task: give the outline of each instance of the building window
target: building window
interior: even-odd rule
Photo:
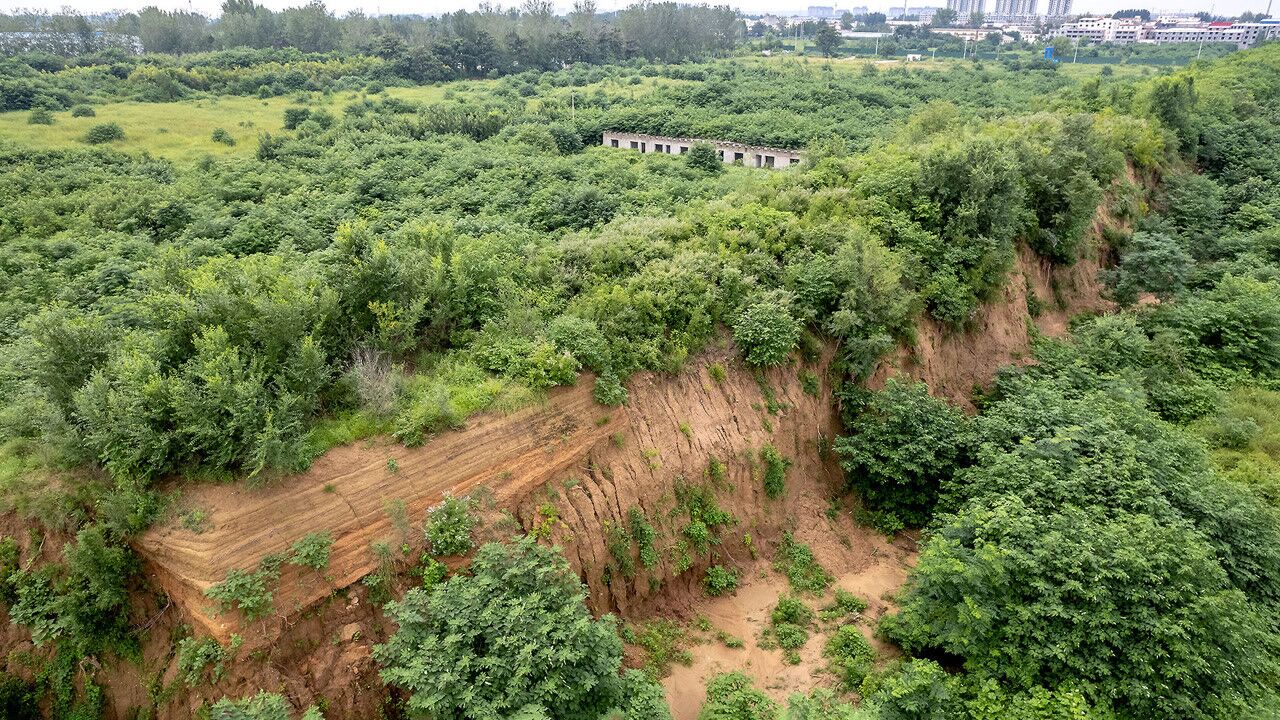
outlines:
[[[740,152],[735,152],[733,155],[733,162],[736,164],[742,164],[744,160],[744,154]]]
[[[764,166],[770,168],[775,167],[775,156],[766,155],[764,158]]]
[[[789,165],[794,165],[799,164],[800,160],[799,158],[793,157],[789,159]]]
[[[614,138],[616,139],[611,139],[611,147],[615,148],[619,148],[619,143],[618,139]]]
[[[640,144],[636,141],[631,141],[630,144],[630,149],[631,149],[635,150],[640,149]]]
[[[684,154],[688,152],[689,148],[686,146],[680,146],[679,149],[679,154]]]

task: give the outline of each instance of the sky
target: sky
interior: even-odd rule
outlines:
[[[30,0],[11,4],[5,0],[0,0],[0,9],[11,12],[20,8],[56,12],[67,6],[84,13],[95,13],[115,10],[136,10],[149,5],[155,5],[167,10],[188,9],[212,15],[217,13],[222,0],[42,0]],[[1135,7],[1147,7],[1154,10],[1195,12],[1203,10],[1230,16],[1246,11],[1262,12],[1267,9],[1268,0],[1162,0],[1159,5],[1144,3],[1139,0],[1075,0],[1074,12],[1108,14],[1120,9]],[[353,10],[361,10],[370,14],[437,14],[462,9],[475,10],[482,0],[325,0],[327,6],[339,16]],[[803,13],[808,5],[834,5],[838,7],[868,6],[873,10],[885,10],[890,4],[889,0],[711,0],[704,0],[711,4],[728,4],[747,14],[775,13],[784,15]],[[276,10],[303,4],[306,0],[257,0],[262,4]],[[596,0],[597,8],[603,11],[619,9],[630,4],[635,0]],[[945,5],[945,0],[908,0],[911,6]],[[564,12],[572,7],[572,0],[554,0],[558,10]],[[507,7],[521,3],[510,1],[490,3]],[[1280,0],[1275,0],[1274,13],[1280,13]],[[1041,11],[1047,6],[1048,0],[1038,0]],[[989,10],[996,0],[985,0]]]

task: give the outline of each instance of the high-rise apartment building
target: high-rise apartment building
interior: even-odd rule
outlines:
[[[996,0],[994,15],[1004,17],[1035,16],[1037,8],[1037,0]]]
[[[955,12],[959,21],[964,22],[973,12],[983,12],[985,3],[985,0],[947,0],[947,7]]]
[[[1052,18],[1061,17],[1065,17],[1071,15],[1072,5],[1072,0],[1048,0],[1047,16]]]

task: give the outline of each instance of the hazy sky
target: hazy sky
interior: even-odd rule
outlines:
[[[1191,12],[1208,9],[1220,14],[1233,15],[1248,10],[1258,12],[1266,11],[1268,0],[1163,0],[1157,5],[1135,0],[1076,0],[1074,10],[1078,13],[1096,12],[1108,14],[1119,9],[1134,7]],[[191,9],[208,14],[216,14],[222,0],[73,0],[69,4],[63,0],[28,0],[24,2],[0,0],[0,8],[10,11],[21,7],[56,11],[65,5],[81,12],[99,12],[119,9],[134,10],[151,4],[167,9]],[[357,9],[370,13],[405,13],[434,14],[461,9],[475,9],[482,0],[326,0],[326,5],[338,15]],[[712,4],[727,4],[751,14],[771,12],[782,14],[803,13],[808,5],[834,5],[838,7],[868,6],[873,10],[883,10],[891,4],[888,0],[781,0],[706,0]],[[596,0],[599,10],[614,10],[630,4],[633,0]],[[302,4],[307,0],[258,0],[269,7],[276,9]],[[946,0],[909,0],[909,5],[944,5]],[[557,8],[564,11],[572,7],[572,0],[556,0]],[[1041,11],[1046,7],[1048,0],[1038,0]],[[491,3],[508,7],[520,2]],[[1274,11],[1280,13],[1280,0],[1276,0]],[[989,10],[996,0],[985,0]]]

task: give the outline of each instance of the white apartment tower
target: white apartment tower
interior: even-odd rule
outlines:
[[[1061,17],[1065,17],[1071,15],[1072,4],[1072,0],[1048,0],[1047,16],[1052,18]]]
[[[985,0],[947,0],[947,7],[956,13],[958,21],[962,22],[966,21],[971,14],[975,12],[983,12],[985,3]]]
[[[1037,0],[996,0],[995,9],[995,15],[1004,17],[1027,16],[1035,16],[1037,8]]]

